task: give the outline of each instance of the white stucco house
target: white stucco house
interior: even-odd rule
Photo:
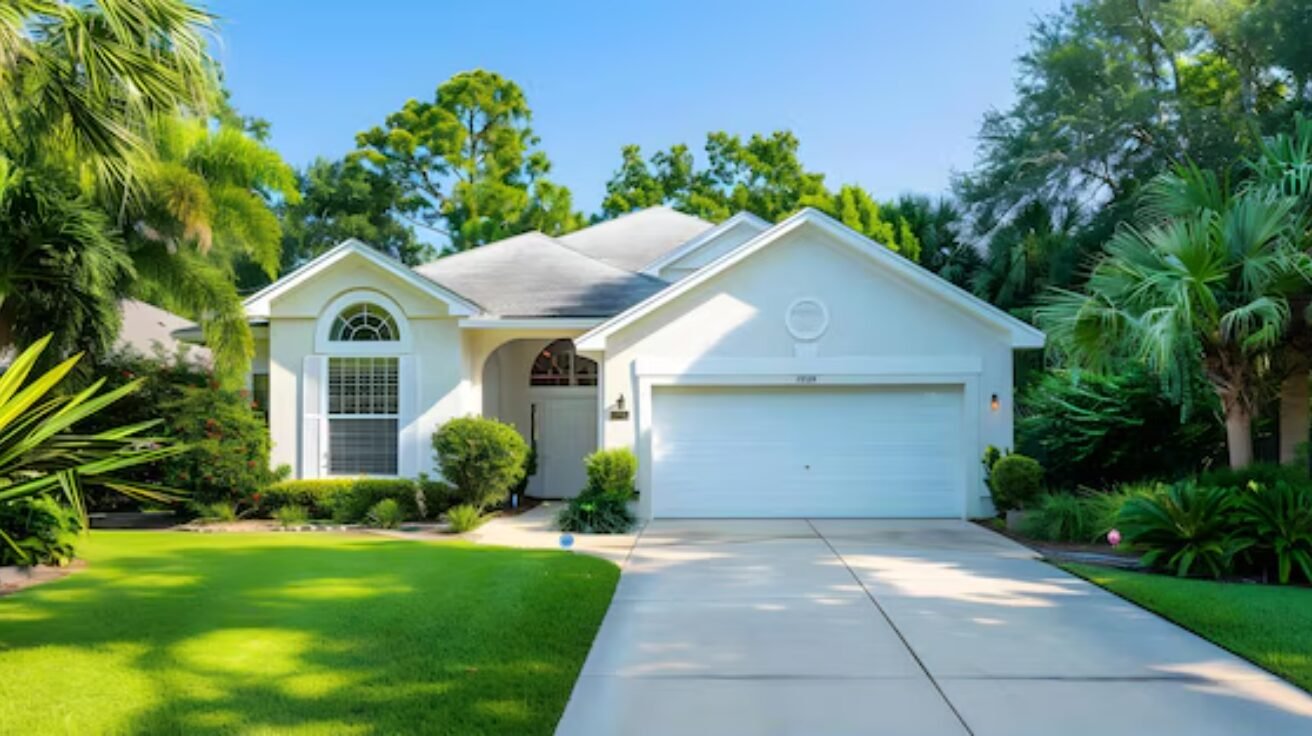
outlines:
[[[640,510],[646,517],[969,517],[990,511],[979,460],[986,445],[1011,446],[1013,351],[1042,347],[1043,333],[940,279],[819,212],[807,209],[774,226],[745,213],[717,225],[665,208],[651,208],[556,238],[531,232],[410,269],[353,240],[343,243],[249,298],[245,305],[258,339],[251,384],[268,405],[274,464],[290,464],[298,478],[369,474],[411,476],[435,469],[429,440],[436,427],[454,416],[485,415],[511,423],[537,448],[538,468],[527,492],[540,497],[572,497],[584,484],[581,458],[597,448],[631,446],[640,458]]]

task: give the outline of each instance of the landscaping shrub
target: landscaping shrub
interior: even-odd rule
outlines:
[[[285,480],[269,486],[259,493],[257,510],[264,515],[269,515],[286,506],[295,505],[305,507],[311,518],[324,519],[332,518],[334,509],[338,506],[338,498],[350,492],[356,480],[347,478],[324,479]]]
[[[260,493],[258,508],[265,515],[274,513],[277,509],[290,505],[304,506],[312,518],[333,520],[345,523],[352,523],[364,520],[370,509],[381,500],[390,499],[396,502],[405,518],[419,518],[418,485],[415,480],[396,478],[327,478],[321,479],[288,480],[273,484]]]
[[[1295,570],[1299,571],[1305,581],[1312,582],[1312,490],[1307,483],[1297,484],[1277,481],[1269,485],[1255,483],[1239,492],[1233,516],[1234,536],[1245,547],[1245,556],[1254,566],[1265,574],[1274,568],[1279,583],[1288,585]]]
[[[1036,460],[1023,455],[1012,453],[999,458],[992,466],[989,476],[989,485],[995,508],[1000,513],[1014,509],[1025,508],[1036,500],[1042,489],[1043,479],[1043,468]]]
[[[108,355],[95,365],[95,372],[106,377],[106,390],[142,377],[142,387],[115,403],[112,410],[79,423],[78,430],[89,433],[164,417],[159,433],[188,445],[189,450],[147,467],[135,469],[127,476],[138,482],[160,484],[187,492],[193,502],[206,503],[224,501],[245,509],[256,505],[254,495],[281,476],[269,468],[269,435],[261,413],[252,404],[248,392],[223,389],[214,381],[208,369],[187,358],[185,350],[172,355],[145,356],[128,350]],[[92,510],[111,510],[129,505],[115,494],[92,490],[86,501]]]
[[[513,427],[492,419],[476,417],[451,419],[434,433],[432,443],[443,478],[453,487],[453,496],[456,503],[472,505],[481,510],[505,502],[512,488],[523,478],[528,457],[528,446]]]
[[[202,524],[215,523],[227,523],[236,521],[239,517],[237,510],[231,501],[215,501],[207,503],[194,503],[192,507],[196,516],[195,521]]]
[[[1161,495],[1129,499],[1124,505],[1117,523],[1126,541],[1147,549],[1142,561],[1148,565],[1165,569],[1183,577],[1199,571],[1214,578],[1224,576],[1231,570],[1235,554],[1247,544],[1232,535],[1236,497],[1232,489],[1204,486],[1190,480],[1174,484]]]
[[[0,554],[0,565],[26,565],[43,564],[64,566],[74,559],[77,544],[81,537],[82,525],[78,511],[47,494],[0,502]]]
[[[1216,468],[1200,475],[1198,481],[1200,485],[1230,488],[1236,490],[1248,488],[1254,484],[1268,487],[1281,483],[1297,486],[1312,486],[1312,482],[1305,467],[1267,463],[1252,463],[1244,467],[1236,469],[1227,467]]]
[[[1022,394],[1018,407],[1017,448],[1041,462],[1050,488],[1102,487],[1147,478],[1173,479],[1188,476],[1224,454],[1224,431],[1208,390],[1193,391],[1192,395],[1205,398],[1186,413],[1162,393],[1160,380],[1139,367],[1126,366],[1113,375],[1061,370],[1045,373]],[[1192,379],[1202,386],[1201,376]]]
[[[276,508],[271,516],[284,528],[303,525],[309,520],[309,513],[306,507],[296,504],[292,504]]]
[[[635,492],[636,485],[637,457],[628,447],[619,449],[600,450],[587,456],[584,461],[588,482],[586,493],[595,494],[602,493],[615,494],[627,500],[631,499]]]
[[[1168,486],[1158,482],[1125,483],[1110,491],[1092,493],[1084,498],[1090,509],[1089,520],[1094,541],[1104,541],[1108,532],[1118,526],[1120,515],[1126,503],[1135,498],[1154,498],[1165,492]]]
[[[1065,493],[1054,493],[1040,496],[1028,511],[1021,530],[1026,536],[1047,541],[1084,543],[1092,541],[1098,537],[1095,507],[1091,497]]]
[[[394,498],[386,498],[379,501],[371,507],[367,514],[367,519],[370,525],[376,527],[384,529],[393,529],[400,525],[405,519],[405,513],[399,503]]]
[[[474,530],[483,524],[485,517],[479,508],[471,504],[461,504],[451,507],[447,512],[447,518],[451,531],[457,533],[462,533]]]
[[[423,517],[435,519],[439,517],[455,504],[454,496],[455,488],[442,480],[435,479],[422,472],[417,479],[417,488],[424,507]]]
[[[417,485],[414,480],[397,478],[360,478],[354,480],[346,493],[339,494],[336,498],[332,516],[335,520],[345,522],[358,522],[364,520],[375,505],[384,500],[390,500],[396,503],[404,520],[418,518]]]
[[[627,499],[617,493],[586,493],[570,500],[567,506],[557,515],[557,524],[562,531],[605,534],[621,534],[630,530],[636,520],[628,508]]]

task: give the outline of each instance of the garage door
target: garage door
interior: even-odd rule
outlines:
[[[957,387],[806,387],[659,387],[653,390],[652,445],[652,514],[661,517],[962,517],[965,469],[961,443],[962,395]]]

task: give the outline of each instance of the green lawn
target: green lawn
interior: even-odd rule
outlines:
[[[619,571],[611,563],[581,555],[323,534],[195,534],[160,532],[95,532],[84,550],[90,568],[65,579],[0,599],[0,734],[188,733],[349,734],[478,733],[552,733],[612,595]]]
[[[1078,564],[1063,564],[1064,568],[1173,621],[1312,692],[1312,589],[1236,583],[1223,583],[1125,571]]]

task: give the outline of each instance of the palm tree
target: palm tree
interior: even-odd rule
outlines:
[[[1298,459],[1300,445],[1308,441],[1310,427],[1308,374],[1310,366],[1308,357],[1312,350],[1312,291],[1291,298],[1292,325],[1278,364],[1282,374],[1280,393],[1280,462],[1291,463]],[[1305,218],[1312,210],[1312,120],[1300,115],[1296,117],[1293,134],[1280,134],[1263,141],[1255,158],[1247,163],[1247,168],[1255,175],[1257,185],[1266,187],[1278,194],[1296,199]],[[1311,221],[1304,219],[1300,246],[1305,250],[1312,245],[1312,233],[1306,228]]]
[[[153,128],[152,149],[139,163],[143,195],[126,210],[123,231],[137,275],[132,288],[135,296],[197,319],[215,356],[216,374],[230,380],[242,374],[253,351],[253,342],[236,285],[235,268],[244,261],[255,264],[271,279],[276,277],[281,259],[281,226],[272,208],[275,197],[292,204],[300,199],[295,172],[273,151],[231,124],[212,128],[204,120],[173,117],[160,119]]]
[[[1058,291],[1047,298],[1036,314],[1057,345],[1077,364],[1102,370],[1123,359],[1139,360],[1159,374],[1174,398],[1186,398],[1189,374],[1200,365],[1224,409],[1230,465],[1241,468],[1252,460],[1251,420],[1262,400],[1273,350],[1283,344],[1290,321],[1292,299],[1312,285],[1312,258],[1298,247],[1297,201],[1257,187],[1233,196],[1214,174],[1183,167],[1150,183],[1142,226],[1123,226],[1111,238],[1093,269],[1084,292]]]

